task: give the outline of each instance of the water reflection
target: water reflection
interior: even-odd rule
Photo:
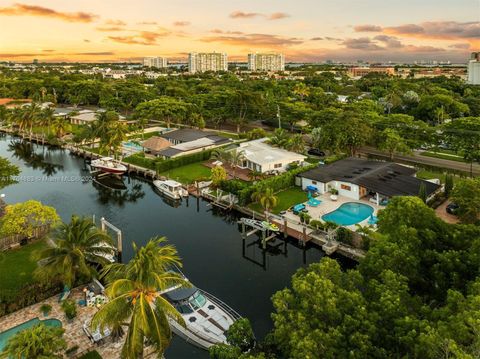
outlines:
[[[136,202],[145,196],[141,183],[134,183],[128,188],[123,181],[123,178],[115,176],[105,176],[103,177],[97,177],[92,180],[93,187],[97,190],[98,196],[98,201],[102,204],[114,204],[122,207],[126,204]]]
[[[63,169],[63,166],[59,164],[55,164],[51,162],[51,150],[40,154],[35,152],[34,144],[18,139],[12,139],[9,144],[8,147],[14,157],[24,162],[26,166],[36,170],[41,170],[43,175],[48,176],[52,176]],[[46,145],[41,147],[45,149]]]

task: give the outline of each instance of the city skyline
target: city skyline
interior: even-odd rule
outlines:
[[[263,52],[284,52],[286,61],[312,62],[330,59],[345,61],[360,59],[368,61],[382,61],[449,60],[453,62],[467,62],[470,52],[480,50],[480,4],[478,0],[441,1],[425,0],[420,4],[413,0],[383,2],[375,0],[340,1],[332,2],[307,0],[281,1],[265,0],[260,3],[251,1],[234,1],[226,3],[215,0],[200,2],[185,1],[165,2],[141,0],[133,7],[125,0],[95,2],[90,0],[61,3],[51,0],[17,2],[0,0],[0,21],[2,28],[0,35],[0,60],[29,61],[36,58],[42,61],[74,61],[89,62],[112,61],[141,61],[148,56],[164,56],[174,60],[186,60],[189,52],[226,52],[230,61],[246,61],[248,53]]]

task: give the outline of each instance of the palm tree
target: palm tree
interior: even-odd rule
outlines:
[[[305,148],[305,143],[302,135],[300,134],[294,134],[288,141],[287,146],[286,146],[288,150],[295,152],[300,153],[304,152]]]
[[[133,359],[142,358],[146,340],[153,345],[158,357],[162,356],[172,337],[171,330],[167,318],[170,318],[185,326],[182,316],[177,311],[161,294],[172,288],[189,286],[188,282],[179,274],[171,271],[174,266],[181,266],[180,259],[174,246],[165,244],[166,237],[153,238],[143,247],[139,248],[133,243],[134,257],[126,264],[115,263],[110,265],[104,270],[103,275],[107,282],[106,293],[110,300],[93,316],[91,327],[103,330],[107,327],[117,330],[122,327],[127,327],[127,334],[122,351],[122,358]]]
[[[292,91],[295,95],[299,96],[301,101],[303,101],[305,97],[309,96],[310,92],[310,91],[309,87],[304,83],[302,82],[295,84],[293,91]]]
[[[270,138],[270,144],[277,147],[284,148],[288,145],[289,137],[288,133],[285,130],[281,129],[276,129],[273,134]]]
[[[235,151],[231,151],[230,160],[229,158],[229,163],[232,169],[232,172],[233,178],[236,178],[236,169],[245,159],[245,155],[243,150],[233,150]]]
[[[252,200],[259,203],[263,207],[265,214],[266,215],[270,210],[271,209],[277,206],[278,202],[278,198],[274,195],[273,189],[269,188],[266,188],[263,190],[260,189],[258,190],[252,194]]]
[[[63,358],[62,352],[66,347],[66,342],[63,338],[64,329],[57,327],[47,326],[44,324],[39,324],[37,325],[19,332],[9,339],[6,346],[0,354],[0,358]]]
[[[63,223],[57,230],[54,237],[54,246],[44,249],[37,254],[41,264],[36,270],[35,275],[41,279],[49,279],[55,277],[60,277],[64,284],[70,287],[74,284],[78,278],[85,278],[89,279],[96,273],[95,264],[105,265],[109,263],[106,257],[114,254],[113,244],[110,236],[106,233],[97,228],[91,220],[87,218],[72,216],[71,222],[67,224]]]
[[[251,170],[250,172],[249,170],[248,176],[251,181],[255,181],[260,178],[262,178],[262,172],[255,170]]]
[[[68,119],[63,116],[56,116],[51,123],[52,130],[53,130],[55,134],[58,139],[62,138],[66,132],[69,128],[69,123]]]
[[[42,127],[42,137],[45,138],[45,134],[43,130],[43,126],[47,127],[47,136],[48,138],[50,134],[50,130],[52,122],[55,118],[54,113],[55,115],[55,112],[53,108],[48,107],[48,108],[43,109],[40,114],[39,121],[39,123]]]
[[[232,151],[228,151],[223,148],[218,148],[212,152],[212,158],[225,164],[226,163],[230,163],[232,155]]]

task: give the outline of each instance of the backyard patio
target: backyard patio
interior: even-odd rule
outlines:
[[[95,350],[105,359],[116,359],[120,358],[120,354],[123,343],[123,338],[117,342],[113,342],[110,338],[103,339],[100,343],[93,344],[83,330],[83,324],[90,321],[98,309],[94,306],[83,306],[77,305],[77,316],[72,320],[67,320],[61,306],[58,295],[39,303],[25,308],[0,318],[0,328],[4,331],[36,318],[41,320],[48,319],[59,319],[62,323],[62,328],[65,330],[64,337],[67,343],[67,348],[78,347],[76,351],[69,356],[73,358],[76,358],[90,351]],[[77,302],[85,299],[85,295],[82,288],[76,288],[71,291],[69,298]],[[44,316],[40,309],[43,304],[49,304],[52,308],[48,316]]]

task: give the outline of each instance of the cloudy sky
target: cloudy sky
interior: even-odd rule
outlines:
[[[469,52],[480,49],[480,0],[241,0],[128,0],[20,0],[16,1],[0,0],[0,60],[31,61],[34,57],[44,61],[84,61],[137,60],[145,56],[166,56],[172,59],[183,59],[189,51],[208,51],[227,52],[231,60],[245,60],[248,52],[273,51],[285,53],[287,61],[357,60],[378,60],[407,61],[435,59],[465,62]]]

